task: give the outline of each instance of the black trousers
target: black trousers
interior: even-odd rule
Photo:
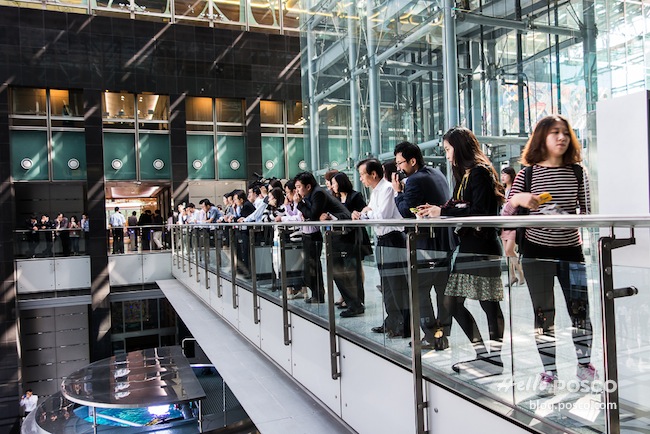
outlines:
[[[546,317],[545,334],[554,334],[554,324],[556,311],[554,293],[554,280],[556,276],[563,291],[564,301],[570,316],[574,316],[572,307],[575,303],[579,304],[581,315],[577,325],[576,319],[572,318],[574,324],[580,327],[572,327],[572,338],[579,363],[589,363],[593,337],[589,314],[588,296],[586,286],[578,286],[571,282],[586,282],[586,270],[582,266],[584,262],[584,257],[581,246],[552,248],[532,243],[525,239],[522,248],[523,257],[522,264],[532,303],[534,317],[539,306]],[[555,341],[538,340],[537,344],[539,353],[546,370],[554,370],[556,351]]]
[[[451,328],[451,315],[448,309],[449,304],[446,300],[445,292],[450,271],[450,259],[447,252],[431,251],[421,251],[422,256],[418,256],[418,283],[417,294],[419,302],[420,325],[424,333],[424,338],[433,343],[434,335],[438,329],[442,328],[444,335],[449,336]],[[438,317],[435,315],[431,298],[431,290],[433,286],[436,294],[436,301],[438,312]]]
[[[360,257],[355,239],[355,233],[344,235],[337,235],[332,237],[332,252],[333,278],[339,290],[344,301],[349,309],[358,310],[363,309],[363,286],[358,284],[361,279],[360,262]]]
[[[377,265],[380,277],[382,289],[382,296],[387,316],[384,321],[385,329],[406,337],[410,334],[410,312],[408,291],[407,268],[406,237],[403,232],[395,231],[377,237]]]
[[[324,293],[323,272],[320,258],[322,252],[323,242],[322,233],[320,231],[310,234],[303,234],[303,251],[304,259],[303,278],[306,286],[310,288],[312,292],[312,297],[316,298],[322,301],[324,300]]]
[[[123,242],[124,231],[122,227],[112,228],[113,238],[113,254],[124,253],[124,240]]]

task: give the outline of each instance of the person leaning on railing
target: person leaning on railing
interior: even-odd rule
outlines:
[[[469,227],[465,226],[457,230],[459,238],[459,248],[445,290],[445,302],[448,312],[455,318],[474,347],[477,359],[453,364],[452,369],[457,372],[464,370],[476,372],[477,366],[487,367],[488,372],[499,373],[503,370],[501,351],[504,330],[504,317],[499,303],[503,298],[503,285],[501,279],[501,257],[502,251],[496,228],[490,227]],[[453,199],[442,206],[426,205],[418,207],[420,217],[435,217],[439,216],[460,217],[498,215],[501,206],[505,199],[503,187],[499,181],[497,173],[482,150],[476,137],[468,128],[455,127],[444,133],[443,144],[447,159],[451,165],[455,183]],[[465,299],[478,300],[487,318],[490,341],[489,349],[485,344],[474,318],[465,305]]]
[[[518,207],[529,209],[531,215],[554,213],[576,214],[577,209],[583,214],[589,213],[590,195],[587,174],[580,164],[581,158],[581,147],[567,119],[559,115],[553,115],[540,119],[523,151],[521,160],[526,167],[517,174],[506,205],[502,211],[502,215],[515,215]],[[587,292],[571,291],[571,273],[580,273],[579,280],[586,280],[584,268],[570,265],[584,263],[581,238],[577,228],[527,228],[520,249],[523,259],[522,264],[532,301],[533,315],[537,315],[540,307],[546,319],[545,326],[550,339],[538,340],[538,350],[544,366],[540,384],[541,391],[552,391],[557,379],[554,331],[555,318],[554,277],[559,280],[569,312],[571,303],[576,296],[589,312]],[[590,322],[587,314],[583,330],[573,329],[573,339],[578,361],[577,375],[580,380],[592,380],[598,375],[590,360],[592,335]],[[551,201],[540,207],[540,196],[544,193],[550,193]],[[525,182],[528,174],[531,183]]]

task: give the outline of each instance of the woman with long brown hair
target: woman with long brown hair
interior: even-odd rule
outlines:
[[[487,371],[491,374],[502,372],[503,366],[500,354],[504,329],[504,317],[499,303],[503,298],[503,287],[500,268],[502,251],[496,228],[486,227],[463,227],[458,231],[459,241],[458,253],[445,292],[445,302],[451,315],[455,318],[473,345],[477,355],[476,359],[454,364],[451,368],[457,372],[467,369],[475,369]],[[498,179],[497,173],[482,150],[475,135],[468,128],[456,127],[446,132],[442,139],[447,159],[452,166],[452,171],[455,183],[453,199],[442,207],[427,205],[420,207],[418,214],[422,216],[443,216],[458,217],[498,215],[501,205],[505,199],[502,186]],[[466,298],[478,300],[487,317],[490,345],[488,350],[479,331],[474,318],[464,304]]]

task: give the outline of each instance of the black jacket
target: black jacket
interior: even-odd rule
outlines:
[[[321,214],[328,213],[340,220],[351,220],[351,213],[338,199],[319,186],[315,186],[312,190],[310,194],[306,197],[298,204],[298,208],[301,212],[307,221],[319,221]]]
[[[395,199],[396,205],[401,215],[406,218],[416,218],[410,209],[427,203],[432,205],[443,206],[451,197],[450,191],[445,177],[440,170],[432,168],[428,166],[423,166],[416,172],[411,175],[407,178],[403,192],[398,193]],[[452,228],[439,227],[434,229],[434,233],[426,240],[419,240],[417,244],[418,248],[422,249],[449,252],[454,250],[457,244],[456,238]]]

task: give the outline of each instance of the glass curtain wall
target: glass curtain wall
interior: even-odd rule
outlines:
[[[167,180],[171,178],[171,160],[169,138],[169,97],[164,95],[142,94],[137,95],[124,92],[105,92],[102,103],[104,138],[104,171],[107,180]]]
[[[82,97],[81,92],[69,90],[22,88],[11,88],[10,107],[10,139],[12,166],[12,177],[14,181],[82,181],[86,179],[86,159]]]
[[[189,179],[195,180],[204,179],[208,180],[223,179],[246,179],[245,103],[242,99],[215,99],[204,97],[188,97],[186,101],[188,172]]]
[[[555,2],[511,1],[392,1],[324,2],[304,0],[300,27],[302,44],[303,98],[308,114],[309,168],[320,173],[332,165],[331,148],[346,149],[347,155],[356,160],[368,154],[390,158],[395,144],[405,139],[421,144],[430,158],[442,154],[437,141],[446,129],[457,124],[469,127],[477,134],[497,167],[508,164],[517,167],[521,149],[536,122],[547,114],[560,113],[568,117],[586,148],[587,166],[595,148],[595,108],[598,100],[647,89],[650,84],[648,46],[650,35],[646,29],[650,16],[650,4],[640,1],[588,0]],[[338,120],[332,121],[331,111],[336,111]]]

